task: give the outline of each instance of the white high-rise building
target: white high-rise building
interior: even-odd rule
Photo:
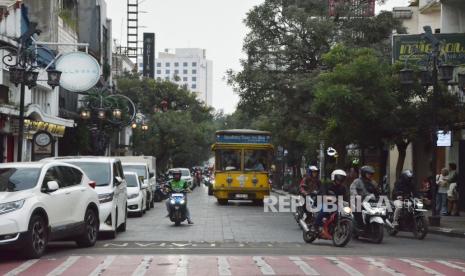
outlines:
[[[158,58],[155,59],[155,78],[158,80],[168,80],[185,86],[194,93],[196,93],[198,99],[202,101],[210,107],[212,104],[212,82],[213,66],[212,61],[206,59],[206,50],[197,48],[177,48],[173,54],[167,51],[159,53]]]

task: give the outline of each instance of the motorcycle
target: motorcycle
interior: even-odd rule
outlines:
[[[184,193],[180,192],[178,193],[172,193],[169,198],[169,205],[168,203],[169,209],[169,217],[171,221],[175,223],[175,226],[179,226],[181,223],[187,219],[187,208],[186,210],[187,204],[186,196]]]
[[[428,226],[426,218],[426,209],[423,209],[423,202],[419,199],[412,196],[404,201],[399,217],[398,226],[394,227],[393,225],[394,219],[394,212],[389,213],[386,219],[386,227],[389,235],[394,236],[400,231],[412,232],[415,238],[421,240],[425,238],[428,232]],[[395,207],[392,202],[393,211]]]
[[[382,242],[384,237],[384,220],[386,217],[386,213],[387,211],[385,206],[380,206],[377,201],[375,196],[373,194],[369,194],[362,203],[362,210],[361,214],[357,215],[359,219],[355,219],[354,238],[358,238],[360,237],[368,239],[373,242],[378,244]]]
[[[300,226],[300,220],[304,217],[306,208],[305,203],[306,196],[303,194],[299,194],[299,204],[300,205],[296,206],[296,209],[294,213],[294,217],[299,226]],[[319,192],[315,191],[310,194],[311,202],[316,202],[316,197],[318,193]]]
[[[323,221],[323,228],[320,233],[310,230],[310,226],[313,225],[316,218],[316,213],[310,212],[306,212],[303,217],[298,221],[303,231],[303,238],[306,243],[311,243],[318,238],[318,239],[331,240],[334,246],[339,247],[345,247],[351,239],[353,230],[352,215],[352,211],[347,202],[344,202],[344,207],[340,210],[330,213],[328,219],[324,218]],[[311,205],[315,207],[315,200],[308,197]]]

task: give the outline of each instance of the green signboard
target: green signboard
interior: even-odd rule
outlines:
[[[432,45],[424,38],[422,34],[416,35],[395,35],[393,38],[393,61],[404,61],[408,58],[410,64],[424,65],[428,60],[428,54],[431,53]],[[447,34],[433,34],[441,43],[441,57],[443,60],[447,60],[447,63],[460,66],[465,66],[465,33],[451,33]]]

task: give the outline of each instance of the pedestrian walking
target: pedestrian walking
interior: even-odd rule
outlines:
[[[442,215],[447,215],[447,194],[449,186],[449,171],[446,167],[441,170],[441,174],[437,176],[436,181],[438,187],[436,199],[436,210]]]
[[[454,163],[450,163],[449,166],[450,171],[449,174],[450,175],[449,182],[449,186],[447,195],[448,197],[448,215],[452,215],[459,216],[458,199],[459,201],[458,186],[458,175],[456,171],[456,164]]]

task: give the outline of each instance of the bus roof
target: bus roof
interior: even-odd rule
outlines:
[[[271,132],[266,131],[262,131],[249,129],[231,129],[229,130],[222,130],[216,131],[216,135],[226,134],[233,135],[231,134],[250,135],[271,135]]]

